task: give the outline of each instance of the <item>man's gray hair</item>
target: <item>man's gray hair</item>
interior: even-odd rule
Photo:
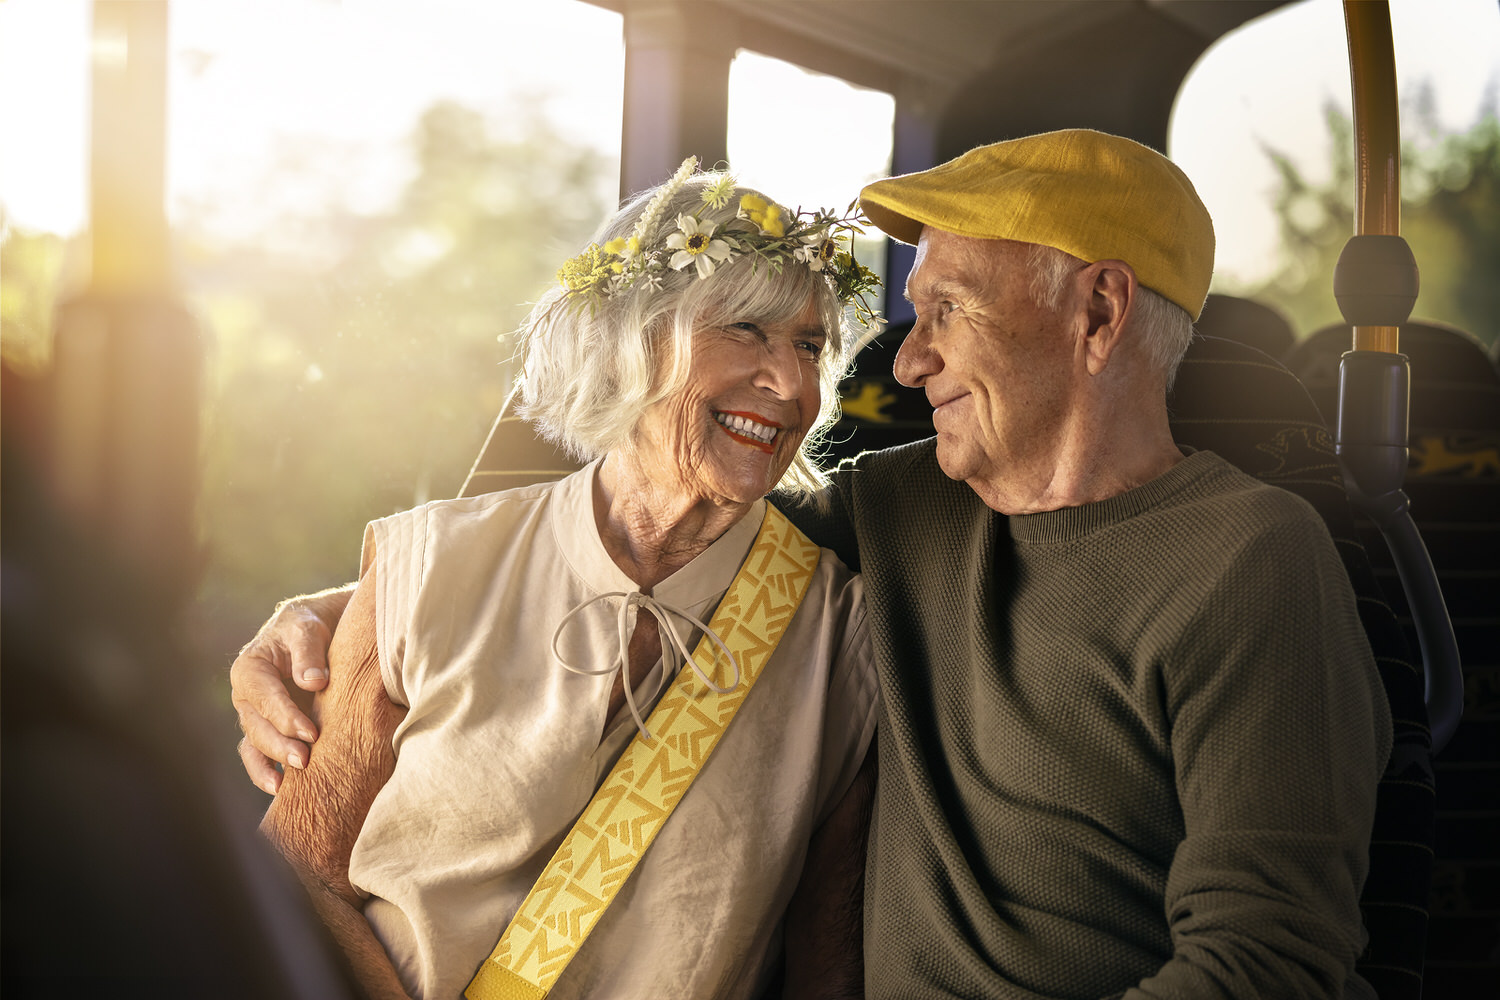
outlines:
[[[813,301],[828,341],[818,363],[821,400],[819,415],[777,488],[797,492],[816,490],[828,481],[814,458],[839,412],[837,385],[847,370],[855,341],[847,327],[844,312],[827,280],[799,262],[783,261],[778,265],[743,253],[718,265],[710,277],[696,278],[693,266],[666,273],[657,289],[644,280],[592,304],[578,297],[568,301],[559,286],[540,298],[519,332],[519,366],[512,395],[517,414],[532,423],[538,432],[579,460],[590,461],[627,442],[647,408],[682,388],[688,375],[694,328],[745,321],[766,324],[793,320]],[[679,214],[699,213],[700,222],[723,226],[735,219],[739,200],[745,194],[765,195],[747,188],[735,188],[722,209],[703,205],[702,191],[722,175],[711,173],[692,176],[661,210],[658,223],[642,242],[642,248],[660,246],[666,234],[676,229]],[[630,235],[656,191],[639,193],[604,223],[592,241],[600,244]]]
[[[1184,309],[1153,290],[1139,285],[1140,297],[1136,300],[1134,325],[1143,346],[1148,365],[1163,374],[1166,389],[1171,390],[1176,372],[1193,336],[1192,318]],[[1029,249],[1027,262],[1031,277],[1029,288],[1033,301],[1041,307],[1054,309],[1058,307],[1068,278],[1085,262],[1061,250],[1048,246],[1032,244]]]

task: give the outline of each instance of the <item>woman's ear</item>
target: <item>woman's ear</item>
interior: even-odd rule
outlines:
[[[1119,260],[1103,260],[1092,263],[1084,269],[1085,280],[1089,281],[1087,305],[1087,328],[1084,340],[1085,358],[1089,375],[1098,375],[1107,368],[1113,353],[1120,343],[1121,333],[1131,317],[1139,288],[1138,280],[1131,265]]]

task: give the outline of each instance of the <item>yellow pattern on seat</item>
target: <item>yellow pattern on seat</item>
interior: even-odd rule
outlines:
[[[799,606],[818,563],[819,549],[769,504],[755,542],[709,623],[739,663],[741,683],[724,695],[714,692],[685,664],[646,722],[654,738],[648,743],[638,734],[630,743],[557,850],[464,994],[470,1000],[537,1000],[544,998],[630,875],[718,743],[757,679]],[[733,678],[732,668],[705,634],[693,656],[721,688]]]

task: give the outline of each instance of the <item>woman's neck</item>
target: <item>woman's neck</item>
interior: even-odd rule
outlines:
[[[595,520],[605,549],[621,570],[645,592],[690,562],[744,516],[754,504],[710,499],[649,474],[638,459],[627,451],[611,452],[599,467],[593,486]]]

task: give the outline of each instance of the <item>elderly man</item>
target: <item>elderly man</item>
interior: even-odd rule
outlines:
[[[867,995],[880,998],[1333,997],[1370,994],[1351,969],[1364,941],[1357,905],[1378,780],[1390,748],[1390,716],[1347,580],[1322,521],[1300,499],[1246,476],[1207,451],[1184,455],[1169,435],[1165,395],[1207,291],[1213,256],[1212,223],[1186,177],[1164,157],[1127,139],[1072,129],[985,146],[928,171],[872,183],[860,199],[873,222],[918,250],[906,291],[918,316],[895,361],[896,377],[927,392],[937,438],[863,456],[835,474],[830,506],[797,511],[803,529],[864,573],[882,694],[878,781],[864,897]],[[258,717],[266,713],[288,737],[305,725],[279,691],[293,644],[316,646],[324,625],[291,614],[236,664],[236,687],[250,740],[281,760],[303,749]],[[247,769],[269,782],[265,758],[246,746]]]
[[[1368,992],[1351,968],[1364,943],[1358,907],[1377,783],[1391,744],[1389,711],[1340,561],[1320,518],[1297,497],[1247,477],[1211,453],[1182,454],[1169,435],[1165,395],[1207,291],[1212,266],[1213,224],[1184,174],[1164,157],[1131,141],[1080,129],[983,146],[935,169],[868,185],[860,201],[875,224],[918,249],[906,290],[918,316],[895,361],[896,377],[927,392],[937,439],[864,456],[835,476],[833,512],[813,531],[864,573],[882,691],[879,778],[865,895],[867,984],[874,997],[1334,997]]]

